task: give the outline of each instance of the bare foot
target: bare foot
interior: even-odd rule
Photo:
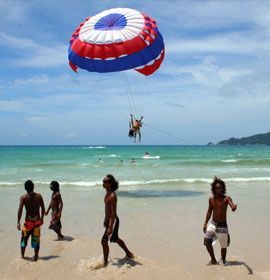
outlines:
[[[36,255],[32,257],[31,261],[36,262],[37,262],[38,258],[38,255],[37,257]]]
[[[93,269],[96,270],[103,268],[104,268],[108,265],[108,261],[107,263],[98,263],[94,265]]]
[[[218,265],[218,262],[216,260],[213,260],[209,261],[210,262],[206,265]]]
[[[134,256],[132,252],[130,252],[126,254],[126,257],[133,259],[134,259]]]

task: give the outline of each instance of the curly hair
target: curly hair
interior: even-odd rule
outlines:
[[[105,176],[109,179],[111,189],[112,191],[116,191],[117,190],[119,186],[119,182],[115,179],[113,175],[109,174]]]
[[[226,185],[224,181],[219,178],[215,176],[212,183],[211,184],[211,189],[214,196],[216,195],[216,185],[218,184],[222,186],[222,191],[225,196],[226,192]]]

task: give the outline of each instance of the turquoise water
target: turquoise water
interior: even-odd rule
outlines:
[[[0,146],[0,188],[17,185],[22,185],[25,180],[30,179],[39,184],[47,184],[52,180],[59,180],[62,186],[90,188],[101,184],[102,178],[108,173],[115,175],[120,181],[121,185],[130,188],[140,185],[149,188],[162,187],[166,188],[171,185],[208,183],[216,175],[228,181],[239,182],[247,182],[252,181],[261,182],[270,181],[270,146],[237,146],[219,147],[197,146],[149,146],[136,145],[132,146]],[[150,158],[143,158],[146,150],[150,153]],[[130,164],[133,157],[137,163]]]

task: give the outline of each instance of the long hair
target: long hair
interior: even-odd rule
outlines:
[[[56,181],[52,181],[50,184],[51,187],[54,192],[59,192],[59,183]]]
[[[226,185],[224,181],[219,178],[215,176],[212,183],[211,184],[211,189],[214,196],[216,196],[216,185],[218,184],[222,186],[222,192],[224,196],[226,193]]]
[[[109,179],[111,189],[112,191],[116,191],[117,190],[119,186],[119,182],[115,179],[113,175],[109,174],[105,176]]]

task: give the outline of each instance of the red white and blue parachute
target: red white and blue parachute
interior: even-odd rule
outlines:
[[[158,30],[155,20],[144,14],[136,10],[128,8],[113,8],[102,12],[92,17],[87,18],[75,31],[72,35],[70,42],[68,54],[70,67],[75,71],[79,68],[92,72],[101,72],[99,73],[112,72],[133,69],[145,75],[149,75],[155,72],[160,66],[164,58],[165,50],[162,36]]]

